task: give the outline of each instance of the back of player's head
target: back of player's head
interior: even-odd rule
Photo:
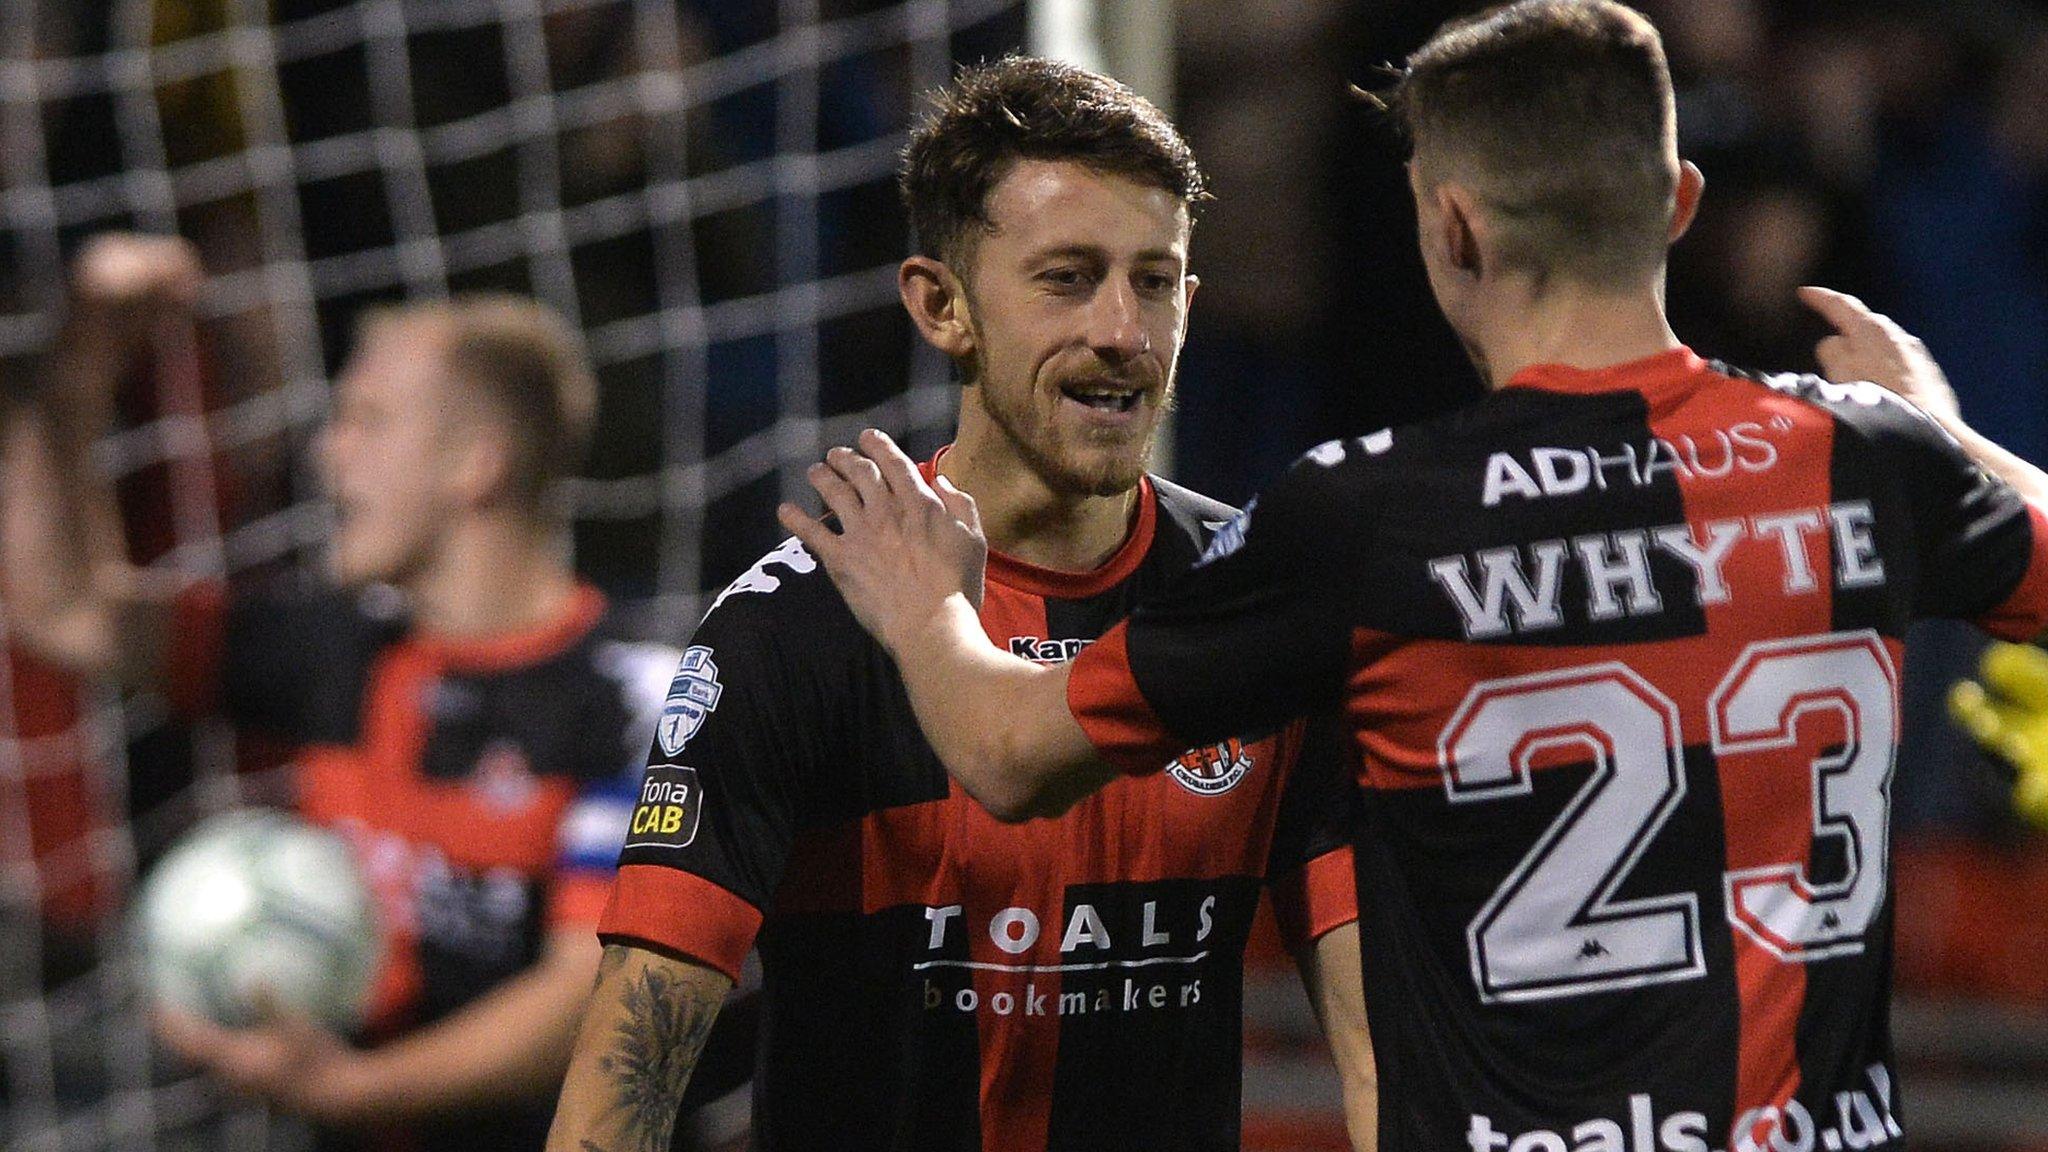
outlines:
[[[1613,0],[1521,0],[1447,23],[1411,57],[1387,101],[1413,142],[1418,175],[1427,187],[1451,179],[1471,189],[1492,213],[1507,262],[1600,284],[1624,280],[1664,261],[1678,175],[1674,99],[1661,37],[1645,16]]]
[[[436,338],[449,379],[457,390],[472,390],[482,409],[501,426],[512,448],[507,477],[509,495],[525,507],[539,510],[553,484],[572,475],[581,463],[590,438],[596,403],[596,384],[577,332],[559,313],[527,297],[497,293],[459,295],[447,301],[417,304],[373,314],[368,323],[397,322],[424,325]]]
[[[930,95],[927,113],[913,132],[899,168],[899,187],[921,253],[963,270],[976,233],[989,227],[988,196],[1019,160],[1067,161],[1165,190],[1191,207],[1206,197],[1205,180],[1186,141],[1158,107],[1114,79],[1053,60],[1011,55],[995,62],[962,69],[952,84]]]

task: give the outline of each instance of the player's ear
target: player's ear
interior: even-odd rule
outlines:
[[[1692,161],[1682,161],[1675,189],[1673,218],[1668,232],[1667,243],[1676,243],[1689,229],[1696,216],[1703,192],[1705,182],[1703,172]]]
[[[903,261],[899,268],[899,294],[903,304],[920,333],[928,343],[954,361],[966,360],[975,353],[974,331],[965,286],[946,263],[928,256],[916,255]]]
[[[1463,187],[1447,180],[1438,184],[1434,191],[1441,242],[1449,267],[1474,278],[1482,276],[1484,272],[1483,240],[1486,229],[1484,220],[1476,207],[1476,197]]]
[[[453,458],[450,478],[457,495],[466,505],[479,506],[487,504],[508,492],[513,484],[514,456],[516,450],[510,432],[485,422],[480,422],[467,429],[448,446]]]

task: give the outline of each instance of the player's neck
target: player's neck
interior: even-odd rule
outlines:
[[[1545,291],[1515,290],[1505,293],[1501,306],[1490,309],[1466,336],[1490,389],[1503,388],[1519,371],[1535,365],[1558,364],[1590,370],[1610,367],[1642,359],[1682,346],[1666,319],[1661,292],[1654,284],[1630,292],[1606,291],[1555,282]]]
[[[478,639],[533,631],[558,619],[574,595],[576,584],[565,541],[559,528],[507,513],[482,513],[449,529],[430,559],[413,578],[405,582],[414,626],[422,632],[449,638]]]
[[[1110,560],[1128,539],[1139,489],[1109,496],[1077,496],[1056,491],[996,435],[976,435],[963,423],[958,440],[939,462],[939,473],[975,499],[990,549],[1034,566],[1065,572],[1089,572]]]

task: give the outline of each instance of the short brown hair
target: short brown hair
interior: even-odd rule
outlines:
[[[1598,283],[1613,281],[1663,262],[1676,182],[1675,103],[1661,37],[1646,16],[1611,0],[1521,0],[1446,24],[1410,58],[1386,100],[1415,145],[1428,182],[1452,175],[1473,188],[1503,225],[1505,260]]]
[[[1114,79],[1054,60],[1012,55],[995,62],[962,69],[952,84],[930,95],[928,111],[911,135],[899,171],[899,188],[921,253],[961,267],[962,244],[990,226],[987,198],[1017,161],[1027,159],[1068,161],[1166,190],[1192,209],[1207,196],[1205,180],[1185,139],[1155,105]]]
[[[477,388],[480,398],[501,418],[514,446],[510,479],[513,497],[537,512],[544,508],[550,487],[575,473],[587,449],[594,420],[597,389],[579,334],[558,312],[530,298],[506,293],[480,293],[374,311],[365,323],[421,323],[430,327],[442,345],[447,371],[461,383]]]

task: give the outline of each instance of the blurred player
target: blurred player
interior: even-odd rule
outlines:
[[[41,904],[43,965],[49,977],[78,976],[98,960],[94,939],[120,893],[91,844],[112,834],[114,802],[98,794],[106,776],[93,761],[84,733],[89,711],[76,678],[41,658],[18,635],[9,634],[5,654],[6,707],[0,710],[0,741],[22,745],[20,788],[0,788],[0,826],[27,830],[26,843],[8,843],[0,858],[10,864],[25,860],[38,872],[35,903]],[[102,374],[107,358],[126,362],[160,320],[187,313],[200,284],[197,265],[178,254],[169,260],[110,269],[98,288],[101,306],[68,308],[64,328],[44,362],[10,383],[0,434],[28,448],[52,435],[70,438],[66,451],[84,452],[78,432],[99,418],[75,406],[85,391],[68,383]],[[118,524],[66,520],[60,526],[78,547],[88,533],[118,533]],[[0,516],[22,514],[15,501],[0,502]],[[0,459],[25,460],[26,451],[15,451]],[[0,595],[12,596],[16,589],[0,586]]]
[[[389,944],[361,1050],[300,1020],[235,1031],[165,1012],[160,1030],[172,1047],[234,1087],[333,1128],[363,1129],[374,1146],[436,1149],[537,1147],[600,954],[593,932],[632,793],[627,769],[650,731],[673,655],[602,638],[603,599],[572,574],[565,517],[550,490],[576,463],[591,419],[595,389],[575,338],[558,318],[524,299],[481,298],[377,312],[363,326],[318,445],[318,465],[336,513],[324,589],[226,598],[206,586],[169,598],[120,561],[111,498],[85,465],[83,448],[105,429],[114,386],[151,343],[134,332],[138,301],[189,301],[200,275],[193,253],[175,240],[104,236],[79,257],[61,362],[80,366],[49,384],[45,423],[9,439],[4,543],[10,623],[27,642],[79,673],[163,689],[188,712],[214,710],[297,743],[300,811],[351,836],[382,903]]]
[[[1897,1146],[1902,1139],[1887,1017],[1891,966],[1890,789],[1898,734],[1900,639],[1915,616],[1960,616],[2004,637],[2033,636],[2048,618],[2048,476],[2007,456],[1982,471],[1931,419],[1874,385],[1744,375],[1700,359],[1674,337],[1661,308],[1665,250],[1693,218],[1702,178],[1676,155],[1672,92],[1658,35],[1638,13],[1604,0],[1531,0],[1448,24],[1411,58],[1390,99],[1411,133],[1420,244],[1435,296],[1493,389],[1486,399],[1442,419],[1315,448],[1268,491],[1192,572],[1065,666],[1039,667],[988,647],[970,603],[980,570],[972,501],[927,484],[879,432],[812,471],[843,536],[788,506],[781,515],[898,663],[925,732],[962,784],[1009,816],[1055,809],[1090,784],[1154,773],[1167,750],[1341,706],[1367,811],[1355,843],[1367,990],[1382,1091],[1382,1147],[1477,1152],[1800,1152]],[[1895,329],[1850,327],[1845,345],[1894,340]]]
[[[726,589],[695,633],[669,697],[602,928],[607,955],[550,1140],[563,1151],[660,1149],[706,1030],[751,944],[763,958],[765,1028],[755,1087],[755,1137],[763,1149],[1234,1149],[1239,1143],[1242,958],[1261,888],[1269,885],[1317,1007],[1336,1035],[1359,1133],[1370,1132],[1370,1067],[1356,977],[1357,936],[1343,833],[1311,823],[1338,811],[1343,789],[1332,756],[1303,752],[1301,725],[1227,731],[1161,755],[1157,774],[1106,788],[1057,821],[1008,828],[955,788],[918,730],[887,657],[861,630],[809,553],[790,540]],[[957,441],[923,468],[936,483],[980,494],[995,546],[975,636],[1046,667],[1070,658],[1135,601],[1193,563],[1231,511],[1143,471],[1171,390],[1194,280],[1186,271],[1191,212],[1203,185],[1185,142],[1155,108],[1111,80],[1049,61],[1015,58],[965,72],[941,95],[907,150],[901,184],[922,252],[901,265],[901,298],[924,337],[959,367],[964,385]]]

